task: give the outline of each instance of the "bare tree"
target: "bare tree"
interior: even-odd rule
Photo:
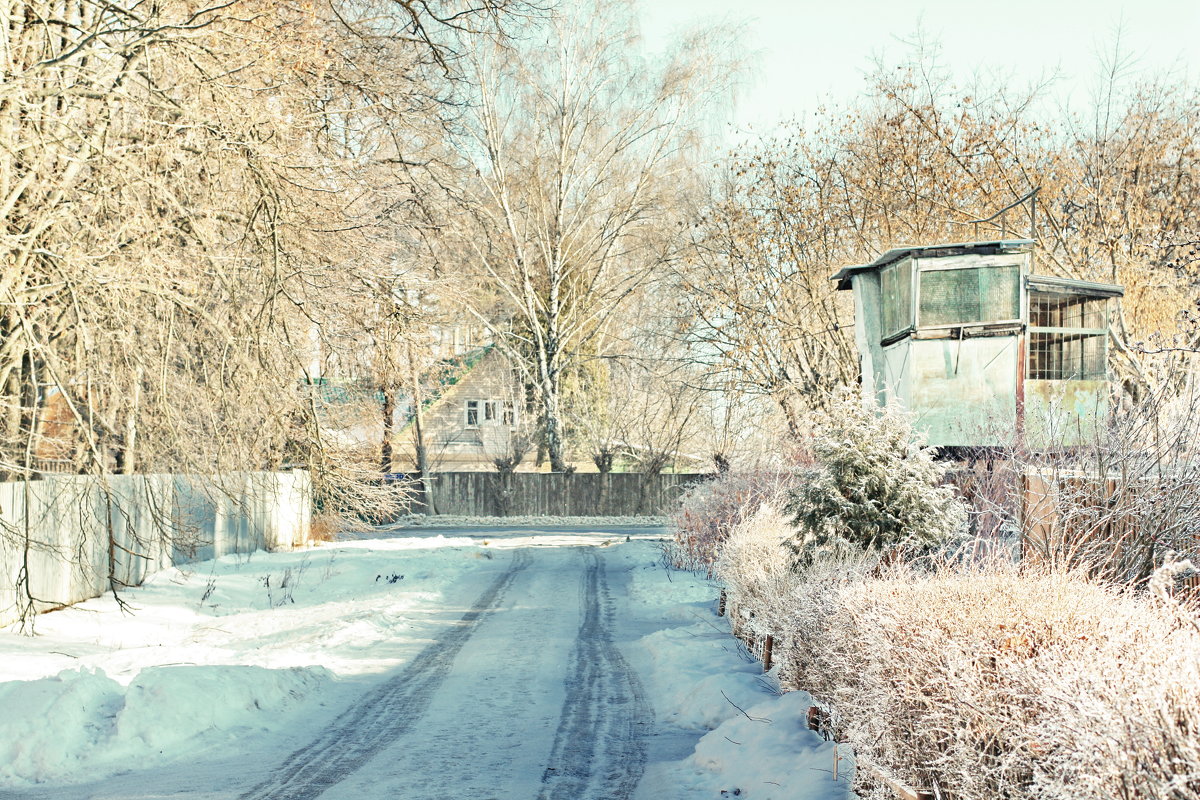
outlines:
[[[583,4],[566,9],[529,36],[520,52],[496,48],[475,59],[480,91],[462,153],[480,172],[464,198],[468,213],[458,251],[467,264],[463,271],[478,291],[464,294],[468,310],[486,324],[511,356],[527,364],[536,393],[551,470],[562,471],[568,466],[564,379],[574,366],[604,350],[602,340],[609,323],[674,255],[677,240],[672,226],[693,162],[699,112],[720,83],[704,72],[705,41],[691,40],[660,70],[638,59],[630,6]]]
[[[453,2],[269,2],[261,0],[116,4],[94,0],[32,0],[0,5],[0,248],[0,471],[6,479],[29,479],[50,466],[100,477],[117,472],[211,472],[309,467],[321,502],[354,515],[373,504],[370,479],[378,476],[378,457],[366,464],[323,431],[316,396],[302,387],[302,365],[312,327],[330,312],[325,302],[352,294],[362,272],[387,273],[386,231],[421,224],[416,209],[439,186],[428,143],[443,137],[454,93],[462,29],[492,29],[513,2],[485,0],[464,11]]]
[[[853,380],[858,366],[850,333],[853,317],[846,298],[837,296],[828,278],[830,253],[818,242],[818,233],[797,206],[793,174],[787,161],[768,144],[737,166],[740,178],[729,182],[696,229],[690,256],[676,271],[677,288],[684,301],[680,326],[686,333],[692,359],[704,369],[706,383],[771,398],[779,406],[793,435],[800,435],[804,410],[823,405],[837,386]]]

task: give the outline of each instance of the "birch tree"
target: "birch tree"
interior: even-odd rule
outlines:
[[[522,41],[520,49],[492,49],[474,60],[480,95],[471,111],[462,153],[479,171],[465,195],[466,223],[460,230],[458,252],[470,290],[463,293],[467,310],[490,328],[503,347],[525,365],[535,388],[551,470],[562,471],[569,467],[563,378],[582,361],[604,350],[603,338],[632,295],[645,288],[676,255],[679,196],[690,180],[701,112],[721,81],[706,73],[709,44],[702,36],[686,43],[661,66],[639,58],[630,4],[572,4]]]

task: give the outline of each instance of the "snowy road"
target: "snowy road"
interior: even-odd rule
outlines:
[[[311,743],[297,750],[263,782],[241,796],[241,800],[312,800],[323,795],[356,771],[365,767],[384,749],[394,746],[419,725],[423,739],[427,732],[427,713],[437,693],[453,670],[456,657],[484,620],[502,602],[504,592],[531,560],[527,551],[518,551],[513,556],[509,568],[499,575],[458,622],[437,638],[406,667],[346,710]],[[383,785],[375,779],[371,789],[382,796],[397,797],[401,787]],[[457,727],[458,720],[444,720]]]
[[[169,574],[128,595],[141,610],[130,618],[103,599],[46,618],[44,636],[31,641],[0,637],[0,671],[35,679],[0,682],[0,800],[383,800],[675,800],[759,784],[778,798],[800,797],[786,780],[791,773],[824,798],[848,796],[842,784],[823,785],[827,747],[798,723],[808,701],[802,696],[770,711],[777,725],[753,720],[734,709],[776,702],[755,663],[745,660],[711,611],[713,587],[687,574],[668,575],[658,562],[658,530],[639,533],[592,531],[478,532],[476,538],[401,534],[294,554],[259,554],[255,560],[211,562],[196,572]],[[758,761],[735,749],[752,739],[760,742]],[[755,765],[735,786],[727,776]],[[24,709],[27,725],[12,716],[11,708]]]
[[[587,551],[582,594],[583,620],[575,643],[567,685],[567,693],[549,762],[542,777],[543,787],[537,800],[628,800],[642,776],[646,760],[645,736],[653,719],[638,678],[614,644],[613,631],[615,615],[603,557],[593,549]]]
[[[413,665],[428,657],[430,691],[384,703],[388,742],[372,737],[372,746],[343,748],[338,742],[345,738],[357,743],[359,708],[349,710],[325,735],[341,768],[304,768],[312,756],[303,748],[264,786],[242,796],[244,800],[406,798],[413,800],[515,798],[557,800],[625,800],[637,784],[645,759],[641,737],[650,718],[637,680],[615,649],[611,632],[614,615],[602,558],[593,547],[538,551],[535,562],[527,550],[514,551],[511,566],[477,602],[455,642],[432,645]],[[366,699],[367,716],[376,717],[376,698]],[[406,670],[393,681],[404,687],[412,683]]]

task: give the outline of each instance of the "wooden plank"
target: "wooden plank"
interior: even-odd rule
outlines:
[[[856,768],[865,769],[874,778],[889,788],[899,800],[936,800],[934,792],[927,790],[914,789],[892,775],[884,769],[859,756],[856,756]]]

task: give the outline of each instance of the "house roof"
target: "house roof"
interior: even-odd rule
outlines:
[[[1030,239],[1013,239],[1009,240],[995,240],[900,247],[888,250],[873,261],[867,264],[843,267],[830,278],[837,281],[837,290],[851,289],[851,278],[854,274],[870,270],[876,270],[910,255],[938,256],[943,255],[958,255],[974,252],[982,255],[1003,252],[1020,252],[1032,246],[1035,242]]]
[[[438,365],[439,373],[434,385],[426,394],[421,403],[424,412],[429,412],[446,400],[456,386],[465,379],[491,354],[497,351],[495,343],[490,343],[481,347],[476,348],[462,355],[441,360]],[[416,418],[415,408],[410,410],[402,430],[408,430]]]

